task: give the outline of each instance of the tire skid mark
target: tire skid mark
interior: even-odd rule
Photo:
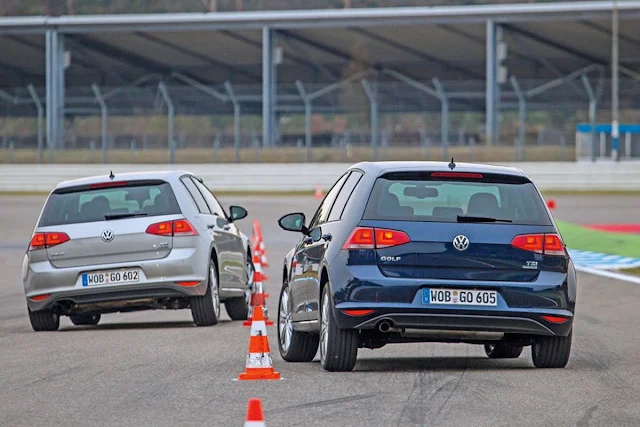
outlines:
[[[368,399],[378,396],[375,392],[372,394],[368,394],[352,396],[348,396],[337,398],[305,403],[297,405],[266,411],[266,413],[277,413],[284,412],[292,410],[305,409],[320,407],[330,405],[334,405],[356,401]]]

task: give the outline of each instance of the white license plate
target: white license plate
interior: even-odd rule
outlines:
[[[112,284],[117,284],[134,283],[140,281],[140,273],[139,269],[123,269],[121,270],[115,270],[100,272],[96,272],[86,273],[82,275],[82,287],[105,285]]]
[[[429,304],[452,305],[479,306],[497,306],[498,292],[490,290],[467,290],[445,289],[428,289],[423,289],[423,304]]]

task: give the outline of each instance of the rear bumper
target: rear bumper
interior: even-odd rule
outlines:
[[[382,322],[388,322],[393,328],[412,329],[487,332],[495,332],[508,334],[562,336],[567,336],[572,329],[573,319],[573,313],[567,310],[556,310],[537,313],[531,312],[468,312],[456,310],[426,310],[373,307],[347,305],[349,306],[336,307],[335,316],[339,328],[369,330],[377,329]],[[342,309],[376,309],[371,315],[360,317],[354,317],[343,314]],[[563,323],[552,323],[542,319],[543,314],[564,317],[568,319]]]
[[[25,294],[30,311],[37,311],[51,308],[56,304],[65,301],[75,304],[98,304],[104,302],[127,301],[148,298],[172,298],[205,295],[208,283],[208,253],[204,255],[194,248],[173,249],[167,258],[146,261],[67,268],[56,268],[47,261],[29,263],[26,267],[24,282]],[[92,271],[118,270],[124,268],[139,268],[142,272],[139,282],[127,284],[83,286],[80,275]],[[200,282],[197,286],[182,287],[175,282],[195,281]],[[35,301],[30,298],[39,295],[49,295],[46,299]]]

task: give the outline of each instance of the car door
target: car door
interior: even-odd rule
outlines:
[[[309,312],[309,320],[313,321],[319,319],[321,268],[326,252],[330,245],[340,245],[341,242],[333,242],[333,236],[340,224],[342,214],[355,188],[362,177],[362,173],[358,171],[350,171],[343,180],[339,181],[327,196],[326,205],[322,206],[322,210],[314,219],[310,225],[311,234],[313,242],[308,245],[306,252],[309,260],[313,263],[311,269],[317,276],[306,282]]]
[[[209,234],[214,241],[217,249],[218,261],[218,270],[220,283],[225,285],[233,279],[228,271],[228,260],[225,254],[229,249],[229,241],[222,236],[221,237],[223,224],[218,221],[218,217],[212,214],[202,194],[198,189],[192,176],[186,175],[181,177],[181,181],[191,196],[198,209],[199,213],[196,219],[200,225],[200,229],[206,229]]]
[[[240,230],[229,218],[219,202],[208,188],[198,179],[194,177],[194,182],[196,186],[200,191],[204,198],[215,219],[216,245],[219,240],[224,246],[225,251],[224,256],[226,263],[226,271],[229,275],[229,281],[225,282],[225,286],[240,288],[244,288],[247,282],[246,259],[246,253]]]

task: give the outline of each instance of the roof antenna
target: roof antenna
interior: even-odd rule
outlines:
[[[113,173],[113,171],[110,171],[109,179],[110,178],[112,181],[115,177]]]
[[[455,169],[456,165],[454,161],[454,159],[452,156],[451,161],[448,165],[448,166],[451,170]]]

